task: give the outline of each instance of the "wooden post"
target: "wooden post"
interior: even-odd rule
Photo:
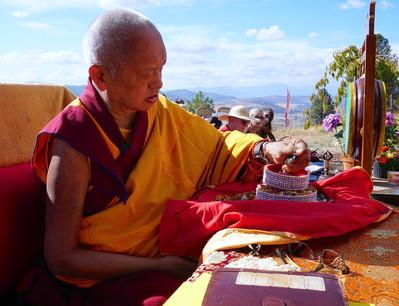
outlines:
[[[374,0],[373,0],[370,3],[370,9],[368,19],[368,32],[364,44],[364,53],[362,57],[364,61],[363,65],[365,76],[363,115],[363,127],[361,132],[362,136],[362,146],[361,165],[371,176],[371,172],[373,160],[373,141],[376,136],[374,133],[373,124],[374,120],[375,74],[376,44],[376,37],[374,33],[375,2]]]

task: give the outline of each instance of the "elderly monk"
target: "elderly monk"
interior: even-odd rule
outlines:
[[[307,147],[303,140],[295,139],[269,143],[256,135],[236,131],[221,133],[205,120],[186,111],[160,94],[162,84],[162,71],[167,59],[165,47],[159,31],[146,17],[130,11],[114,10],[100,15],[89,28],[85,40],[85,50],[89,64],[89,78],[85,91],[48,124],[39,134],[33,158],[33,166],[36,173],[46,184],[48,197],[44,249],[46,267],[56,277],[51,280],[62,287],[62,297],[84,294],[87,305],[126,305],[159,304],[195,269],[195,263],[191,260],[174,256],[160,256],[158,245],[160,219],[167,199],[188,199],[200,188],[241,179],[247,180],[260,178],[264,162],[283,163],[291,155],[298,156],[284,170],[294,172],[305,167],[310,159]]]

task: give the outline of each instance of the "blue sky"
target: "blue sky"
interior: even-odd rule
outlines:
[[[353,44],[360,47],[365,35],[365,24],[369,1],[355,0],[165,0],[1,0],[0,5],[0,31],[2,39],[0,46],[0,82],[40,82],[79,85],[86,83],[87,69],[82,51],[82,39],[87,27],[98,14],[107,9],[120,7],[137,10],[147,16],[156,24],[163,35],[168,52],[168,62],[164,71],[164,89],[191,88],[276,88],[274,94],[284,94],[283,88],[287,87],[302,94],[310,94],[314,85],[332,58],[333,52]],[[381,33],[388,39],[395,53],[399,55],[399,0],[377,0],[376,17],[376,32]]]

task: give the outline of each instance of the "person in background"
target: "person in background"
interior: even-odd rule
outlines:
[[[265,118],[264,130],[268,137],[271,141],[277,141],[272,133],[272,122],[274,118],[274,113],[272,108],[266,108],[264,111],[264,120]]]
[[[241,105],[236,105],[231,108],[228,114],[223,114],[218,116],[218,119],[222,121],[228,121],[225,125],[220,128],[220,131],[224,132],[227,131],[232,131],[236,130],[244,133],[247,129],[247,128],[251,121],[248,110],[245,106]],[[257,121],[259,120],[257,119],[253,119]]]
[[[269,108],[263,110],[259,108],[252,108],[249,113],[249,115],[252,120],[246,131],[248,133],[253,133],[271,141],[276,141],[275,137],[272,133],[272,128],[271,123],[274,117],[273,109]]]
[[[306,167],[309,160],[307,145],[300,139],[288,139],[278,142],[269,142],[254,134],[246,134],[236,131],[220,133],[207,121],[185,110],[159,93],[162,86],[162,71],[167,55],[161,34],[149,19],[140,14],[125,10],[111,10],[100,15],[88,29],[85,39],[85,50],[88,61],[88,81],[84,92],[46,125],[38,135],[32,162],[33,169],[46,186],[47,198],[44,246],[45,265],[38,267],[31,287],[29,305],[66,305],[67,301],[76,305],[116,306],[123,305],[161,305],[193,271],[197,263],[190,259],[159,253],[160,221],[168,199],[188,199],[203,187],[241,180],[259,180],[265,163],[283,164],[287,172],[296,172]],[[246,108],[238,105],[230,113],[229,128],[244,131],[250,119]],[[292,155],[297,157],[290,163],[284,163]]]
[[[262,109],[260,108],[251,108],[249,112],[249,115],[252,120],[246,131],[246,133],[251,133],[258,134],[260,131],[260,129],[264,123],[264,114]]]
[[[216,129],[219,129],[221,127],[222,123],[222,121],[217,118],[219,117],[215,116],[212,116],[209,121],[211,125],[212,124]]]
[[[183,99],[179,98],[178,97],[175,101],[176,104],[183,105],[185,104],[185,101]]]

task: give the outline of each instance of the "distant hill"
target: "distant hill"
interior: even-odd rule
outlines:
[[[85,87],[85,85],[66,85],[67,88],[73,93],[77,96],[81,96],[80,95],[83,91]]]
[[[256,107],[263,108],[272,108],[276,114],[284,113],[285,109],[286,101],[286,96],[274,95],[270,96],[247,98],[238,98],[234,96],[223,95],[210,92],[203,91],[204,95],[212,99],[216,107],[225,106],[229,106],[235,105],[242,104],[250,108]],[[291,96],[291,113],[302,113],[305,109],[309,107],[310,103],[309,96]],[[191,90],[182,89],[180,90],[165,91],[166,96],[173,101],[179,98],[188,101],[192,100],[197,93]]]
[[[162,91],[170,100],[174,101],[179,98],[184,100],[187,101],[192,100],[198,92],[199,91],[194,91],[186,89],[177,89],[179,90]],[[205,96],[208,97],[214,101],[215,103],[220,102],[238,99],[234,96],[232,96],[215,93],[204,91],[202,91]]]
[[[191,100],[193,99],[198,92],[193,91],[185,89],[177,89],[179,90],[162,91],[163,94],[167,96],[170,100],[174,101],[177,99],[182,99],[186,101]],[[236,98],[237,97],[220,94],[209,92],[203,92],[205,96],[206,96],[210,98],[215,102],[233,100],[238,99]],[[75,95],[79,96],[83,91],[85,87],[85,85],[67,85],[67,86]]]
[[[276,84],[271,84],[259,86],[242,86],[239,84],[233,87],[229,86],[222,87],[204,88],[203,87],[189,88],[192,91],[196,92],[200,90],[214,93],[232,95],[238,98],[242,98],[261,97],[265,96],[278,95],[285,96],[288,89],[291,94],[296,95],[307,95],[315,90],[313,86],[291,86],[287,88],[287,85],[283,84],[275,83]]]
[[[230,107],[234,105],[242,104],[249,108],[257,107],[262,108],[272,108],[275,114],[280,114],[284,113],[286,101],[286,96],[279,95],[275,95],[247,98],[238,98],[231,95],[227,95],[205,91],[203,91],[204,95],[212,99],[216,107],[224,106],[228,106]],[[186,101],[192,100],[199,91],[184,89],[178,89],[176,90],[162,91],[170,100],[174,101],[177,99],[182,99]],[[309,107],[310,103],[309,96],[301,95],[296,96],[291,96],[291,114],[299,113],[302,114],[305,109]],[[75,95],[79,96],[83,91],[85,86],[70,86],[66,85]]]
[[[286,103],[286,96],[272,95],[274,96],[269,96],[250,98],[242,99],[239,101],[245,102],[246,107],[251,107],[272,108],[275,113],[282,113],[285,111]],[[301,113],[310,106],[310,101],[309,96],[291,96],[291,113]]]

